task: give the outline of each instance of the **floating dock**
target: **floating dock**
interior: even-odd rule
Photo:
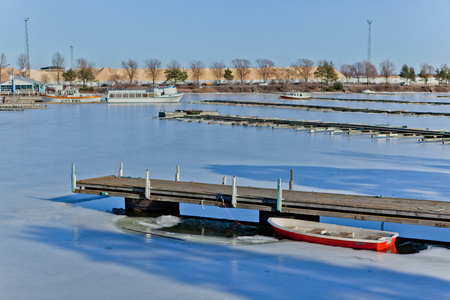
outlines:
[[[419,101],[403,100],[381,99],[368,99],[370,98],[365,99],[343,98],[320,97],[319,97],[312,97],[312,100],[326,100],[333,101],[354,102],[360,102],[381,103],[403,104],[424,105],[438,105],[449,106],[450,102],[434,101]],[[448,97],[450,96],[445,96]]]
[[[47,107],[48,106],[44,104],[24,103],[7,103],[3,104],[0,104],[0,111],[23,111],[26,109],[46,109]]]
[[[203,100],[205,101],[192,102],[190,103],[207,104],[212,104],[246,106],[273,107],[278,108],[296,109],[316,111],[324,111],[347,112],[367,113],[390,114],[399,115],[422,116],[437,116],[450,117],[450,112],[431,112],[413,111],[399,110],[377,109],[343,107],[329,106],[315,105],[295,104],[275,102],[260,102],[254,101],[232,100]]]
[[[430,130],[426,128],[413,129],[405,126],[399,127],[391,127],[383,125],[373,125],[361,124],[341,123],[303,120],[272,118],[262,118],[255,116],[241,116],[221,115],[216,111],[202,111],[178,110],[174,112],[159,112],[159,119],[175,119],[183,121],[196,121],[202,123],[251,126],[266,127],[270,127],[274,129],[287,129],[308,131],[311,133],[327,132],[331,134],[346,134],[350,135],[363,134],[369,135],[373,138],[415,138],[422,142],[435,142],[450,143],[450,132],[443,130]]]
[[[172,211],[178,208],[179,203],[185,203],[206,206],[232,207],[240,209],[260,210],[260,222],[271,216],[285,216],[314,219],[318,220],[322,216],[396,223],[411,224],[450,228],[450,202],[396,198],[377,196],[363,196],[327,193],[307,192],[281,189],[281,179],[274,183],[274,188],[264,188],[237,186],[235,176],[231,185],[221,184],[214,184],[179,181],[179,168],[174,181],[155,179],[148,179],[148,170],[145,178],[133,178],[113,175],[81,180],[77,181],[73,172],[72,184],[74,193],[124,197],[127,210],[148,211]]]

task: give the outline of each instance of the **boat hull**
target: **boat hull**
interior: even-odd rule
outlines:
[[[272,226],[276,234],[282,237],[294,240],[333,246],[345,247],[349,248],[369,250],[385,252],[394,248],[395,243],[398,233],[388,232],[344,226],[299,220],[279,218],[269,218],[268,221]],[[334,231],[349,232],[355,233],[361,238],[350,238],[311,233],[314,230],[323,232],[328,230],[330,232]],[[374,240],[360,237],[364,236],[375,236],[377,235],[382,237],[378,240]]]
[[[175,103],[180,102],[181,98],[182,98],[183,94],[174,94],[176,95],[171,95],[155,97],[137,98],[108,98],[107,101],[109,103]]]
[[[72,97],[56,96],[44,95],[42,96],[41,97],[43,102],[60,103],[87,103],[100,102],[101,100],[101,96],[90,96]]]
[[[282,95],[281,94],[280,99],[285,100],[307,100],[312,98],[310,97],[298,97],[290,96]]]

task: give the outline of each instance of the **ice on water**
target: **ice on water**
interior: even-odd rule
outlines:
[[[295,170],[294,189],[309,191],[326,191],[411,198],[428,196],[433,200],[448,201],[450,197],[450,147],[442,144],[420,144],[410,139],[372,139],[366,136],[343,136],[246,127],[154,120],[160,110],[191,109],[217,110],[225,114],[304,119],[341,122],[378,124],[450,130],[450,119],[437,117],[408,117],[371,114],[330,113],[270,108],[240,107],[193,104],[187,101],[207,99],[262,99],[264,94],[246,95],[186,95],[182,103],[173,105],[54,105],[45,110],[1,113],[0,130],[0,200],[2,204],[0,220],[0,299],[137,299],[151,296],[156,299],[297,299],[301,297],[344,299],[354,298],[381,299],[449,299],[450,250],[433,247],[420,253],[409,255],[385,254],[297,242],[270,242],[272,238],[243,236],[231,240],[243,242],[234,246],[218,241],[212,244],[179,242],[168,239],[131,235],[116,226],[117,219],[125,219],[105,212],[117,206],[117,200],[106,198],[79,203],[69,203],[60,199],[71,195],[70,166],[75,162],[78,179],[117,174],[119,162],[124,161],[124,176],[144,177],[146,169],[150,170],[150,178],[173,179],[177,164],[181,166],[181,180],[221,184],[223,176],[237,176],[237,185],[276,188],[277,179],[282,177],[282,185],[287,190],[290,168]],[[403,236],[443,240],[449,239],[449,229],[385,224],[386,231],[397,231]],[[134,226],[156,230],[177,227],[178,217],[164,216],[158,219],[139,220]],[[226,209],[182,205],[181,210],[187,215],[200,211],[208,215],[223,219],[230,219]],[[379,222],[368,222],[359,226],[380,229]],[[231,209],[232,216],[241,220],[247,217]],[[210,238],[187,235],[187,239]],[[352,226],[351,221],[339,220],[346,225]],[[252,243],[258,240],[268,240],[268,243]]]

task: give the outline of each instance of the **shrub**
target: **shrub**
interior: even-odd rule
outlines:
[[[344,88],[342,83],[338,81],[339,82],[335,82],[333,86],[334,90],[342,91],[343,89]]]

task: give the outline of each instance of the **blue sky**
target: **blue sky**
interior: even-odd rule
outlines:
[[[2,3],[0,23],[3,37],[0,41],[0,52],[5,53],[8,63],[17,67],[17,56],[25,51],[25,27],[23,17],[29,16],[29,42],[31,67],[35,69],[50,65],[52,55],[58,51],[66,58],[66,67],[70,67],[70,45],[74,46],[74,60],[82,57],[94,62],[96,66],[118,68],[122,60],[135,59],[141,67],[147,58],[159,58],[165,67],[170,60],[175,59],[187,68],[191,60],[201,60],[207,67],[217,61],[223,61],[226,66],[230,66],[233,58],[247,58],[253,63],[259,58],[271,59],[277,66],[288,66],[299,58],[308,58],[315,62],[323,59],[332,60],[335,65],[350,64],[367,59],[367,20],[372,20],[372,61],[377,67],[382,60],[389,59],[396,65],[398,72],[404,63],[418,68],[424,61],[437,67],[445,63],[449,64],[450,29],[450,1],[444,0],[395,0],[360,1],[316,0],[279,1],[253,0],[208,0],[173,0],[169,1],[137,0],[112,0],[108,1],[92,0],[65,1],[45,0],[16,0]]]

